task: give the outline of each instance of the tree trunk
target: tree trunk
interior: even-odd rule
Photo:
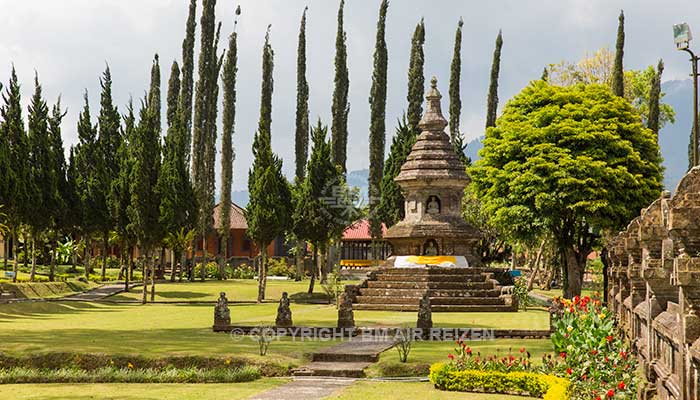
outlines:
[[[265,245],[261,245],[261,256],[260,263],[258,271],[258,291],[257,302],[260,303],[264,300],[265,296],[266,283],[267,267],[267,249]]]
[[[531,275],[528,281],[527,288],[528,292],[532,290],[533,288],[535,278],[539,270],[541,258],[543,253],[546,240],[542,240],[541,244],[538,250],[536,257],[533,262],[530,266],[530,273]]]
[[[148,285],[147,276],[147,265],[150,264],[150,252],[145,253],[147,254],[145,259],[142,263],[142,275],[143,273],[142,282],[142,304],[146,304],[147,300]]]
[[[171,248],[171,273],[170,282],[175,282],[176,260],[176,258],[177,258],[175,253]]]
[[[88,281],[89,279],[89,275],[91,272],[91,239],[88,237],[86,240],[85,252],[84,263],[85,276]]]
[[[189,265],[187,266],[188,280],[191,282],[195,281],[194,280],[194,268],[196,260],[196,242],[192,244],[192,252],[191,252]]]
[[[603,277],[603,303],[606,304],[608,303],[608,285],[609,287],[608,276],[609,264],[610,262],[608,254],[609,254],[607,247],[603,247],[600,256],[603,267],[602,271]]]
[[[156,273],[156,268],[155,263],[152,263],[150,268],[151,272],[151,291],[150,296],[151,302],[155,302],[155,289],[156,281],[155,277]],[[162,266],[165,250],[166,249],[162,248],[161,253],[160,265]]]
[[[564,266],[566,274],[566,285],[563,293],[565,298],[571,299],[575,296],[580,296],[583,282],[583,275],[585,267],[585,257],[582,264],[580,255],[574,249],[568,248],[570,249],[565,249],[564,260],[566,264]]]
[[[301,281],[304,276],[304,257],[303,253],[304,253],[305,241],[297,241],[296,245],[295,258],[296,274],[295,281]]]
[[[129,292],[129,281],[134,279],[133,278],[133,246],[129,246],[128,250],[126,251],[128,252],[127,257],[127,270],[125,274],[125,292]]]
[[[35,245],[35,236],[36,235],[32,234],[31,243],[31,260],[32,258],[31,267],[30,278],[30,282],[34,282],[35,281],[36,271],[36,266]],[[25,254],[25,258],[26,260],[26,256]]]
[[[13,279],[13,283],[17,282],[18,271],[19,265],[18,254],[18,250],[17,235],[15,230],[13,228],[12,233],[12,244],[14,249],[13,254],[13,270],[14,274]]]
[[[205,281],[206,277],[208,256],[207,245],[206,235],[207,234],[203,235],[203,254],[202,265],[200,273],[201,281]]]
[[[330,246],[320,252],[319,262],[317,265],[318,270],[318,274],[320,278],[320,283],[324,285],[327,281],[326,261],[328,258],[328,254],[330,250]]]
[[[7,271],[8,263],[8,256],[10,244],[10,241],[8,241],[6,236],[4,237],[3,238],[3,269]]]
[[[318,261],[318,250],[316,246],[314,246],[313,251],[313,265],[311,269],[311,276],[309,286],[307,293],[311,295],[314,291],[315,281],[316,280],[317,268],[316,266]]]
[[[223,248],[224,246],[223,255],[223,259],[221,260],[220,267],[219,278],[221,281],[221,279],[225,280],[227,279],[226,272],[226,265],[228,261],[228,236],[225,236],[221,239],[223,239]]]
[[[51,245],[53,249],[50,253],[50,260],[49,277],[49,281],[52,282],[55,280],[56,259],[56,254],[57,240],[51,240]]]
[[[119,246],[120,251],[119,260],[119,264],[120,268],[118,274],[117,280],[121,280],[124,279],[124,273],[128,274],[128,271],[126,267],[125,258],[125,254],[126,250],[125,250],[123,241],[120,241]]]
[[[102,259],[101,278],[102,281],[105,281],[106,277],[106,271],[108,255],[108,249],[109,233],[105,232],[103,236],[103,255]]]

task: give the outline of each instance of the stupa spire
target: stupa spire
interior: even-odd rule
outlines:
[[[442,96],[437,87],[437,79],[434,75],[431,80],[431,86],[426,96],[426,111],[419,123],[419,127],[422,131],[437,132],[443,132],[448,123],[442,114],[441,107],[441,102]]]

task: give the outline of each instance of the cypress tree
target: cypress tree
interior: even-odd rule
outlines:
[[[65,208],[65,226],[72,239],[76,240],[81,228],[83,212],[81,199],[78,185],[79,171],[76,155],[76,147],[72,145],[69,151],[69,155],[66,173],[66,186],[65,203],[70,206]],[[72,264],[71,271],[76,273],[77,259],[77,254],[74,254],[71,261]]]
[[[96,200],[96,204],[99,208],[93,212],[98,214],[98,223],[102,236],[103,243],[101,277],[105,280],[109,240],[109,233],[113,228],[114,222],[109,211],[109,196],[112,183],[119,173],[119,162],[117,155],[121,140],[120,131],[120,117],[117,107],[113,104],[112,93],[112,81],[109,66],[107,66],[100,81],[101,87],[101,106],[98,121],[99,131],[97,144],[100,160],[97,170],[97,184],[99,188]]]
[[[91,235],[98,230],[101,216],[100,211],[100,193],[96,193],[99,189],[99,168],[94,167],[100,164],[100,156],[97,145],[97,128],[91,122],[88,94],[87,89],[84,94],[85,104],[78,120],[77,128],[79,143],[75,146],[76,180],[76,188],[80,201],[82,213],[80,220],[81,235],[85,241],[85,252],[84,263],[86,278],[92,272],[91,257]]]
[[[154,97],[149,94],[144,98],[139,115],[139,121],[134,133],[133,140],[130,144],[133,164],[130,173],[130,184],[129,188],[131,200],[127,210],[130,222],[129,228],[136,236],[139,248],[146,258],[143,268],[143,282],[142,303],[146,304],[147,286],[147,277],[149,273],[153,276],[152,250],[160,238],[161,232],[159,222],[159,201],[158,196],[154,194],[153,188],[157,186],[160,166],[160,157],[159,130],[156,124],[155,107],[150,107],[149,98]]]
[[[647,127],[652,130],[658,139],[660,123],[659,125],[660,111],[661,85],[661,79],[664,67],[663,60],[659,60],[657,69],[652,78],[649,97],[649,115],[647,123]]]
[[[497,117],[498,99],[498,83],[500,68],[501,51],[503,43],[502,37],[502,33],[499,29],[499,32],[496,41],[491,70],[490,80],[487,103],[486,129],[487,128],[495,126]]]
[[[228,260],[229,256],[228,251],[228,244],[230,233],[231,193],[233,173],[234,150],[232,142],[232,138],[234,133],[236,104],[237,54],[237,33],[234,31],[229,38],[229,46],[226,61],[223,67],[223,126],[222,130],[221,179],[222,184],[221,188],[220,223],[219,229],[224,249],[224,258],[222,268]],[[219,277],[226,278],[223,269]],[[240,8],[237,8],[237,13],[239,13]]]
[[[31,200],[27,189],[30,173],[27,161],[29,154],[29,145],[22,115],[20,85],[13,65],[9,84],[3,96],[3,105],[0,113],[3,121],[3,133],[7,147],[7,162],[9,174],[3,178],[7,185],[7,196],[4,210],[7,214],[8,225],[11,232],[13,247],[13,254],[18,255],[18,242],[17,238],[21,224],[25,222],[29,211],[28,207]],[[13,282],[17,281],[18,267],[18,257],[14,257],[13,267],[14,275]]]
[[[267,268],[267,248],[268,244],[287,230],[290,222],[290,211],[291,195],[288,184],[282,173],[282,160],[272,152],[271,143],[271,121],[273,82],[273,60],[274,54],[269,41],[270,26],[268,25],[262,57],[262,77],[260,115],[258,129],[255,134],[252,149],[254,157],[253,164],[249,171],[248,182],[250,199],[246,212],[246,219],[248,226],[247,234],[256,244],[261,256],[258,271],[258,291],[257,302],[263,302],[265,295]]]
[[[306,14],[309,7],[305,7],[301,20],[298,38],[297,65],[297,91],[296,114],[295,149],[295,177],[299,183],[304,179],[306,165],[308,157],[309,133],[309,107],[308,103],[309,97],[309,88],[306,76]]]
[[[194,118],[193,123],[193,148],[192,179],[198,206],[198,217],[197,232],[203,242],[203,265],[205,267],[208,259],[206,237],[209,231],[213,205],[213,166],[212,159],[216,153],[212,150],[216,144],[212,142],[212,128],[216,128],[216,119],[212,120],[214,113],[211,108],[217,108],[215,99],[218,95],[217,75],[218,71],[218,60],[216,54],[216,39],[218,35],[216,27],[215,12],[216,0],[204,0],[201,21],[201,40],[199,62],[199,75],[195,90]],[[202,276],[205,276],[206,268],[201,268]]]
[[[449,89],[450,105],[450,121],[449,121],[451,141],[456,153],[458,154],[465,167],[469,165],[470,160],[464,153],[466,146],[464,143],[464,138],[460,131],[460,118],[462,103],[461,105],[460,91],[461,69],[461,55],[462,33],[463,19],[460,17],[455,35],[455,39],[453,57],[451,67],[451,72]]]
[[[51,166],[53,170],[53,179],[56,180],[52,184],[56,189],[55,196],[51,207],[53,234],[50,240],[52,248],[57,247],[58,236],[59,232],[68,230],[70,226],[66,217],[68,205],[73,206],[72,204],[67,202],[70,196],[68,184],[66,176],[66,168],[65,151],[61,131],[61,123],[66,114],[61,108],[61,99],[60,95],[57,101],[52,108],[52,111],[48,121],[51,158]],[[51,252],[49,275],[49,281],[53,281],[55,272],[56,262],[55,252]]]
[[[408,127],[416,136],[420,134],[418,125],[422,117],[423,110],[422,105],[425,91],[424,62],[424,52],[423,47],[425,40],[425,30],[423,18],[417,25],[413,33],[408,75],[408,93],[407,98],[408,102],[407,115]]]
[[[35,90],[29,106],[28,125],[29,160],[27,160],[30,168],[29,179],[27,183],[28,191],[31,200],[27,222],[30,228],[31,236],[31,264],[30,281],[34,282],[36,271],[36,258],[35,247],[37,241],[42,242],[42,234],[44,230],[50,227],[53,204],[57,196],[57,188],[52,164],[51,144],[48,127],[49,109],[42,96],[42,89],[37,76],[35,73]]]
[[[347,147],[348,132],[347,131],[347,124],[349,112],[348,94],[349,88],[349,81],[347,63],[346,33],[344,30],[344,8],[345,0],[341,0],[338,12],[336,42],[334,91],[333,95],[332,112],[332,124],[331,128],[333,159],[335,164],[339,166],[344,174],[346,171]]]
[[[161,78],[159,60],[158,54],[155,54],[151,70],[151,78],[148,96],[148,105],[149,121],[148,128],[154,132],[148,132],[149,135],[154,134],[157,139],[156,144],[158,147],[158,152],[154,152],[152,156],[157,158],[155,182],[157,188],[157,181],[160,174],[161,158],[160,145],[161,129],[162,131],[161,120]],[[151,267],[151,301],[155,301],[155,279],[156,271],[154,266]],[[161,240],[163,237],[163,231],[158,229],[163,226],[159,223],[150,229],[155,235],[156,240]],[[165,256],[165,248],[161,246],[160,267],[164,268],[163,260]],[[156,191],[157,210],[159,214],[159,207],[160,201],[157,190]],[[157,220],[159,222],[160,214]]]
[[[194,81],[194,53],[195,41],[196,19],[196,0],[190,0],[189,10],[186,25],[186,34],[182,44],[182,68],[181,91],[179,101],[179,108],[181,112],[183,132],[186,143],[186,159],[189,164],[192,142],[192,109]]]
[[[386,135],[385,119],[386,113],[388,52],[385,38],[386,22],[386,17],[389,4],[387,0],[383,0],[380,6],[377,27],[374,57],[374,67],[371,90],[369,99],[370,105],[370,134],[369,141],[370,145],[369,186],[369,202],[370,212],[369,216],[370,228],[370,233],[373,238],[378,238],[382,236],[381,222],[377,210],[382,194],[381,182],[384,169],[384,158]]]
[[[618,20],[619,21],[618,26],[616,42],[616,50],[614,63],[612,77],[612,89],[614,94],[620,97],[624,97],[624,71],[623,67],[624,45],[625,40],[624,23],[624,12],[621,10]]]
[[[417,137],[413,131],[409,128],[405,114],[402,119],[398,121],[396,132],[392,140],[389,156],[387,158],[384,169],[384,173],[381,182],[381,189],[382,195],[377,212],[381,221],[388,226],[392,226],[404,218],[405,213],[404,204],[404,198],[400,188],[394,179],[399,174],[401,167],[405,162],[407,157],[415,143]]]

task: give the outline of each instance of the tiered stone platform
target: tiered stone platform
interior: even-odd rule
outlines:
[[[388,268],[371,273],[369,278],[360,285],[353,307],[356,310],[417,311],[420,300],[426,291],[429,295],[433,312],[516,312],[518,307],[511,294],[502,293],[504,285],[510,284],[502,270],[486,268],[454,268],[432,267],[430,268]]]

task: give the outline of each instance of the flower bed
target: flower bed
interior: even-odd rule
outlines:
[[[451,391],[497,393],[524,395],[538,397],[548,400],[569,400],[569,380],[562,378],[543,374],[528,372],[514,372],[484,371],[468,369],[460,369],[455,363],[437,363],[432,366],[430,372],[430,380],[438,389]]]

